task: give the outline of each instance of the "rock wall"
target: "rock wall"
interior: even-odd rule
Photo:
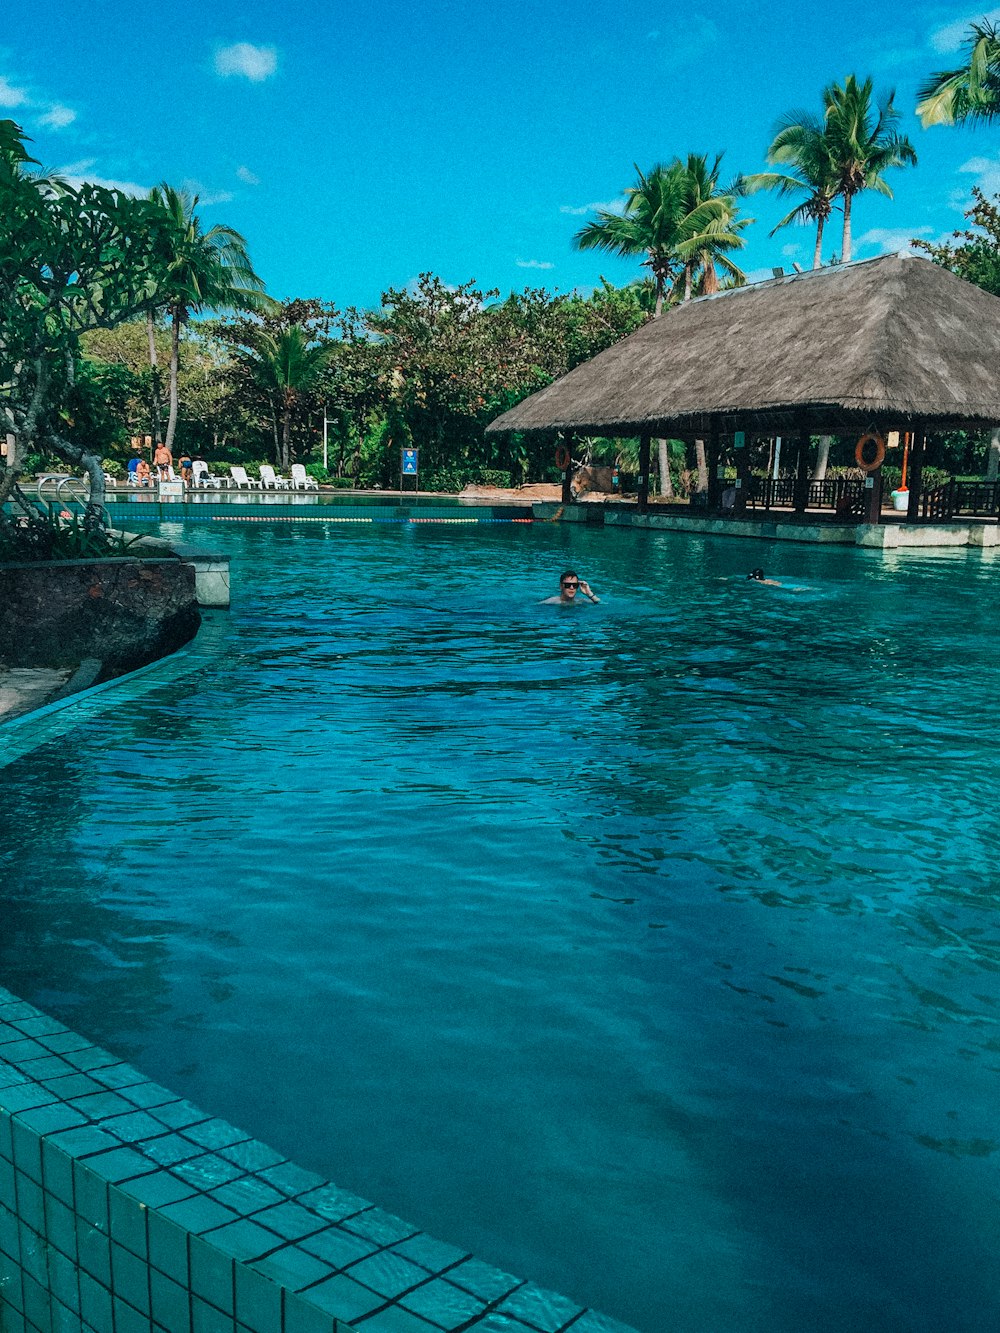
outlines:
[[[175,559],[143,560],[125,557],[99,560],[0,565],[0,662],[9,667],[73,667],[88,658],[101,661],[100,679],[108,679],[145,665],[180,648],[194,637],[200,623],[195,593],[194,567]]]

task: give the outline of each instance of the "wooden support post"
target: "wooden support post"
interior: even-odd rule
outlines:
[[[862,496],[862,523],[876,525],[881,524],[881,508],[883,484],[882,466],[866,474]]]
[[[808,466],[808,453],[811,441],[808,430],[802,425],[798,438],[798,451],[794,490],[794,511],[798,514],[804,514],[807,506],[809,481]]]
[[[922,473],[926,447],[926,430],[923,422],[914,423],[909,457],[907,522],[913,522],[919,520],[922,498]]]
[[[734,434],[734,448],[737,476],[735,484],[735,494],[732,514],[739,516],[745,514],[750,483],[749,454],[749,447],[745,432],[737,430]]]
[[[721,504],[721,480],[719,476],[721,451],[720,444],[720,432],[714,418],[710,426],[707,445],[708,487],[707,506],[710,511],[717,511]]]
[[[639,475],[637,481],[637,506],[639,512],[646,512],[648,505],[651,438],[650,434],[645,433],[640,436],[639,461]]]
[[[563,471],[562,478],[561,503],[568,506],[573,500],[571,484],[572,478],[572,453],[576,438],[571,434],[565,442],[565,447],[570,456],[570,460],[567,466]]]

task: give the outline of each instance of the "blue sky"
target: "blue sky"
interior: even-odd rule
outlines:
[[[407,5],[378,0],[363,7],[333,3],[108,0],[73,6],[62,0],[9,0],[0,32],[0,114],[23,122],[45,167],[143,189],[164,180],[199,191],[207,222],[227,222],[246,236],[256,267],[276,297],[313,296],[370,307],[388,285],[404,286],[423,270],[508,291],[534,285],[564,291],[592,287],[602,274],[620,284],[639,274],[637,264],[572,248],[572,236],[597,207],[619,198],[634,170],[678,154],[725,151],[724,176],[761,169],[775,118],[794,107],[817,110],[823,84],[852,72],[875,77],[877,88],[893,87],[921,165],[892,173],[895,201],[865,195],[854,211],[855,258],[897,248],[910,236],[940,237],[959,225],[972,184],[1000,191],[1000,128],[922,130],[913,113],[916,86],[929,73],[953,63],[963,27],[984,12],[959,5],[848,0],[806,8],[789,0],[753,5],[721,0],[703,10],[665,0],[630,0],[598,8],[556,0],[495,0],[480,6],[436,0]],[[758,222],[749,232],[743,267],[760,277],[771,265],[811,262],[811,231],[792,227],[768,239],[781,204],[760,195],[747,203]]]

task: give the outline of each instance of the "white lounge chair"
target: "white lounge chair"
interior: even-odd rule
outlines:
[[[303,464],[299,463],[291,464],[291,488],[296,489],[318,490],[318,484],[316,480],[307,473]]]
[[[192,483],[195,488],[200,487],[204,488],[213,487],[220,490],[224,479],[210,475],[207,463],[203,460],[192,460]]]
[[[261,489],[261,482],[248,477],[245,467],[238,465],[231,465],[230,470],[233,482],[238,488],[257,489]]]
[[[260,465],[260,476],[263,489],[285,489],[289,488],[289,479],[275,473],[274,469],[269,465]]]

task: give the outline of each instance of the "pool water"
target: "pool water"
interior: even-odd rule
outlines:
[[[441,1237],[650,1333],[995,1330],[1000,1286],[1000,1028],[995,651],[1000,568],[987,552],[883,553],[545,525],[344,527],[185,524],[182,536],[232,553],[234,608],[206,622],[194,669],[49,741],[0,770],[0,982],[286,1154]],[[605,600],[572,610],[538,605],[573,565]],[[760,563],[786,587],[752,586],[742,576]]]

